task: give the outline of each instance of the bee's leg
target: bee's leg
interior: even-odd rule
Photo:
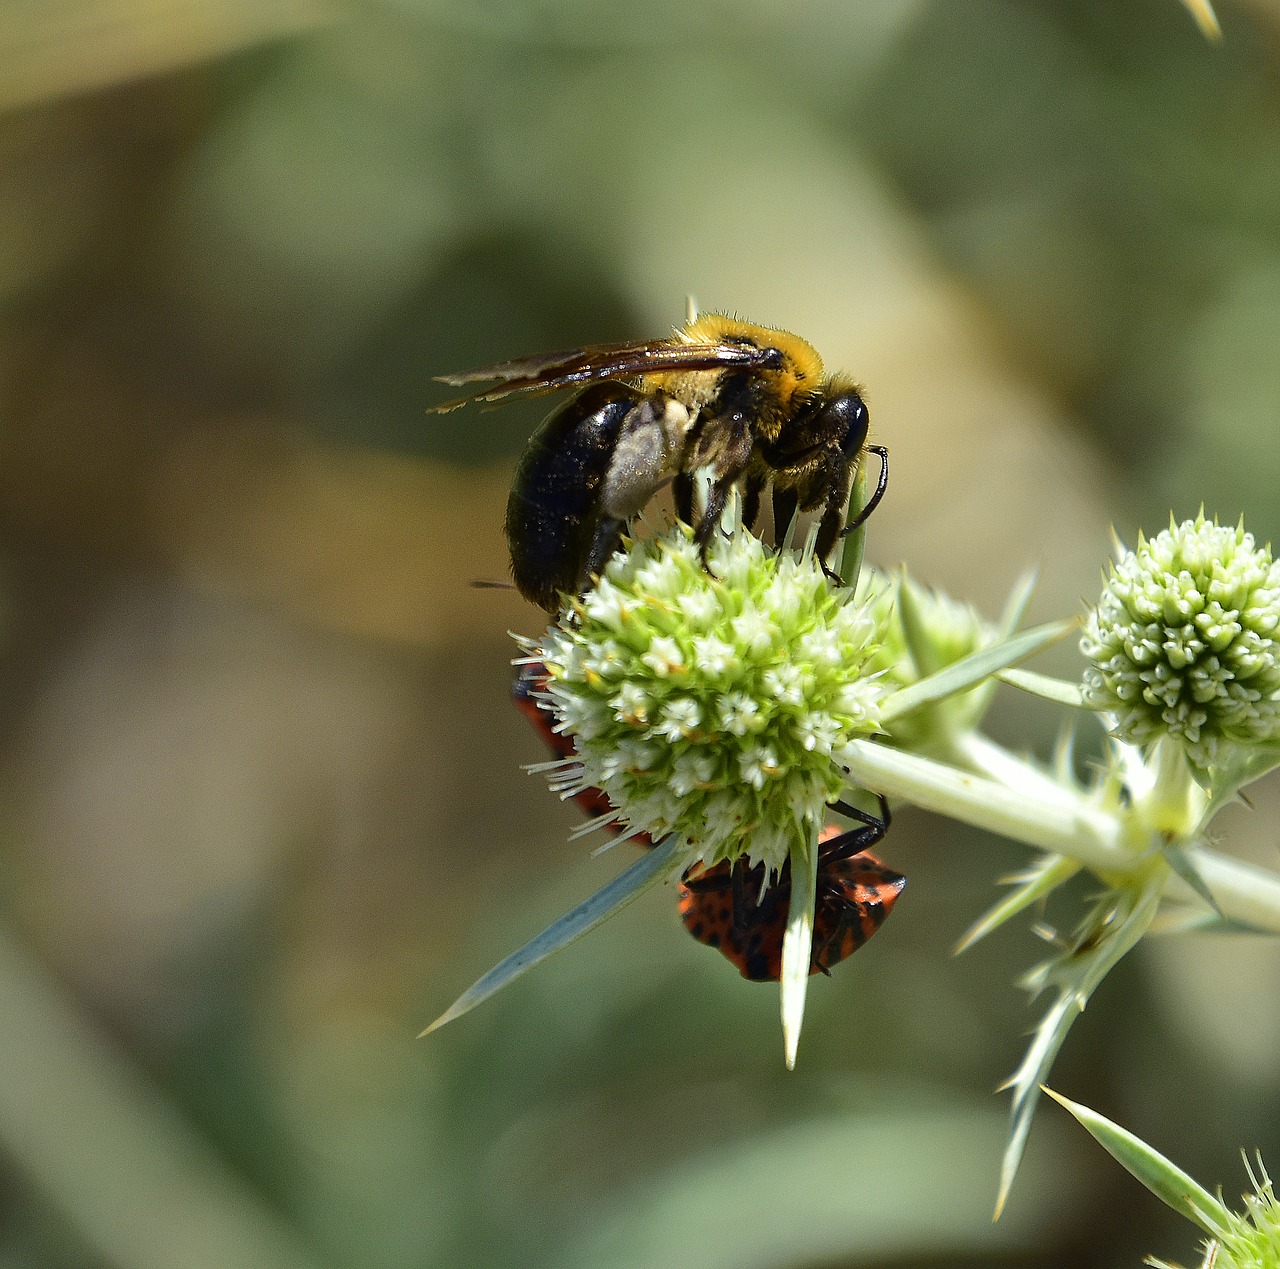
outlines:
[[[744,526],[749,529],[753,529],[759,514],[760,504],[763,487],[763,481],[754,476],[746,482],[743,498],[743,509],[742,518]]]
[[[624,522],[639,514],[656,490],[679,471],[690,421],[687,409],[679,402],[664,393],[657,393],[635,404],[622,421],[599,495],[600,516]]]
[[[706,503],[695,531],[694,540],[699,548],[704,567],[710,572],[707,556],[712,537],[719,528],[730,490],[743,475],[751,459],[753,442],[750,430],[740,419],[731,429],[712,462],[714,477],[708,490]]]
[[[584,557],[577,581],[576,592],[580,597],[594,588],[595,580],[603,571],[609,560],[618,548],[626,526],[626,521],[603,516],[597,523],[590,545]]]
[[[715,576],[708,559],[708,554],[712,538],[719,528],[721,519],[727,502],[728,493],[732,486],[733,481],[717,481],[711,485],[708,491],[706,504],[694,535],[694,541],[698,548],[702,564],[707,573]]]
[[[837,585],[843,585],[843,579],[830,567],[828,562],[840,538],[851,480],[851,473],[847,467],[842,474],[838,470],[832,471],[823,481],[828,491],[826,497],[815,543],[815,554],[827,578]]]
[[[772,495],[772,503],[774,523],[774,543],[781,550],[787,543],[789,533],[799,505],[799,494],[795,488],[780,488],[775,484]]]
[[[888,478],[887,449],[879,445],[867,445],[864,452],[876,454],[881,463],[881,470],[875,491],[855,517],[846,525],[841,536],[847,535],[857,530],[868,518],[878,505],[886,491]]]
[[[672,486],[676,514],[679,520],[685,524],[693,525],[693,506],[694,484],[693,476],[688,473],[680,472],[674,478]]]

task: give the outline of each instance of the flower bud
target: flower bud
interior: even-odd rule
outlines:
[[[1179,739],[1192,763],[1202,769],[1224,760],[1228,749],[1268,741],[1280,735],[1280,565],[1240,526],[1230,529],[1200,517],[1169,528],[1150,540],[1140,537],[1136,551],[1126,551],[1113,566],[1097,607],[1089,614],[1080,646],[1090,662],[1081,685],[1087,706],[1114,714],[1116,736],[1135,745],[1147,745],[1169,735]]]

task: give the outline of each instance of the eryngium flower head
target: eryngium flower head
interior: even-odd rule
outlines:
[[[1091,663],[1082,680],[1085,704],[1114,714],[1119,738],[1144,745],[1170,735],[1180,740],[1193,764],[1204,768],[1223,758],[1224,749],[1269,740],[1280,734],[1280,564],[1240,526],[1235,529],[1204,521],[1203,513],[1148,540],[1140,537],[1136,551],[1126,552],[1113,566],[1100,601],[1087,620],[1080,648]]]
[[[883,687],[869,670],[878,635],[877,620],[847,589],[833,589],[809,550],[796,555],[768,550],[749,532],[713,535],[706,569],[687,529],[678,525],[663,536],[632,544],[628,553],[614,555],[597,587],[564,613],[542,642],[525,646],[549,671],[548,693],[562,730],[575,736],[577,759],[557,780],[566,796],[590,786],[604,790],[625,828],[659,838],[675,832],[685,839],[691,863],[747,858],[778,871],[794,845],[815,837],[825,809],[846,782],[842,759],[848,741],[876,732]]]

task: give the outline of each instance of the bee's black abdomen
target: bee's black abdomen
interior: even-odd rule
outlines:
[[[515,584],[522,595],[552,613],[558,610],[561,593],[578,593],[616,547],[624,526],[618,521],[602,519],[599,508],[602,486],[611,464],[623,420],[642,398],[638,392],[621,384],[607,381],[592,385],[546,419],[529,442],[519,464],[507,506],[506,527]]]

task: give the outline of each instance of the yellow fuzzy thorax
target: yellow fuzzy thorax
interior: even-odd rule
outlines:
[[[686,344],[749,343],[758,347],[779,349],[785,358],[779,370],[755,371],[771,381],[773,397],[784,413],[797,397],[810,397],[823,386],[823,363],[817,351],[805,339],[786,331],[762,326],[722,314],[706,313],[698,316],[676,331],[676,340]],[[702,406],[714,392],[718,373],[702,371],[675,371],[645,376],[644,382],[647,389],[662,388],[692,408]]]

